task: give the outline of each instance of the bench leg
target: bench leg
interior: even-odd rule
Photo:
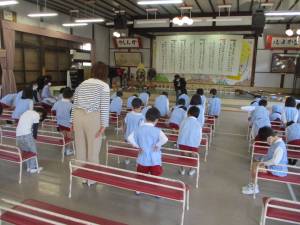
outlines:
[[[200,171],[200,167],[201,166],[197,167],[197,171],[196,184],[196,188],[200,187],[199,186],[199,175]]]
[[[37,156],[35,158],[37,170],[39,167],[38,160]],[[40,173],[39,169],[38,172],[39,173]]]
[[[65,144],[62,148],[62,160],[61,158],[62,164],[64,162],[65,150]]]
[[[204,161],[207,162],[208,148],[206,144],[205,149],[205,157]]]
[[[260,225],[265,225],[266,220],[265,213],[265,207],[263,206],[262,208],[260,221]]]
[[[184,223],[185,209],[185,204],[186,204],[184,200],[182,208],[181,222],[180,224],[183,225]]]
[[[75,156],[76,154],[76,152],[75,143],[76,142],[72,141],[72,146],[74,154]]]
[[[22,182],[22,163],[19,163],[19,179],[18,183],[21,184]]]
[[[186,205],[186,210],[188,211],[189,210],[190,202],[190,192],[191,191],[187,190],[187,194]]]
[[[69,189],[69,193],[68,197],[71,198],[72,196],[72,182],[73,178],[71,174],[70,176],[70,180]]]

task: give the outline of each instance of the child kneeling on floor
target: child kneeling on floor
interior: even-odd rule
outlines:
[[[249,184],[242,189],[242,193],[246,195],[250,195],[255,193],[259,193],[259,186],[254,184],[256,177],[256,171],[259,167],[266,168],[273,171],[266,171],[265,169],[264,173],[269,173],[274,176],[283,177],[287,176],[288,169],[286,165],[288,164],[287,151],[286,146],[282,139],[283,138],[278,137],[271,127],[268,126],[260,128],[258,135],[262,140],[267,142],[270,146],[266,155],[261,158],[260,162],[254,162],[251,171],[251,179]]]
[[[37,149],[35,140],[33,140],[37,138],[38,126],[40,121],[41,122],[45,119],[47,114],[45,110],[42,108],[36,108],[33,110],[28,110],[22,114],[19,120],[16,130],[16,138],[17,146],[23,151],[28,151],[32,152],[37,153]],[[27,172],[32,173],[38,173],[44,168],[38,166],[35,159],[31,159],[27,161],[26,160],[27,166]]]
[[[164,133],[162,132],[160,128],[154,127],[158,121],[160,117],[160,113],[158,109],[153,107],[147,111],[146,116],[146,122],[142,125],[133,131],[129,136],[127,140],[135,147],[140,149],[137,160],[137,172],[159,176],[163,174],[162,164],[161,147],[167,143],[168,139]]]
[[[202,137],[202,128],[201,124],[197,119],[199,115],[200,111],[200,109],[196,106],[191,106],[188,111],[188,117],[183,120],[180,126],[180,128],[177,143],[179,149],[181,150],[194,152],[198,152],[201,143]],[[190,177],[191,176],[195,174],[195,169],[191,169],[189,172]],[[186,169],[182,168],[179,171],[181,175],[185,175],[185,170]]]

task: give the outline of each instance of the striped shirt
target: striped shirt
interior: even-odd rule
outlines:
[[[110,95],[110,90],[108,84],[102,81],[97,79],[92,78],[85,81],[78,86],[75,91],[74,97],[74,101],[72,113],[72,121],[73,119],[73,114],[76,109],[83,109],[88,112],[99,112],[100,119],[102,127],[109,127],[109,117]]]

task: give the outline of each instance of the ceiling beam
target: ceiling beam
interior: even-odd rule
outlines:
[[[237,0],[237,10],[238,14],[240,10],[240,2],[241,1]]]
[[[176,5],[172,5],[175,10],[177,13],[181,13],[181,12]]]
[[[289,10],[291,10],[298,4],[299,0],[295,0],[293,4],[289,7]],[[292,22],[296,17],[297,16],[293,16],[288,22],[288,24],[292,23]]]
[[[211,0],[208,0],[209,3],[213,13],[215,14],[215,11],[214,6]]]
[[[115,2],[116,2],[120,5],[125,8],[129,11],[131,11],[135,14],[141,14],[139,15],[143,14],[139,12],[140,11],[134,10],[130,7],[122,3],[118,0],[115,0]]]
[[[249,10],[251,13],[253,10],[254,0],[251,0]]]
[[[280,0],[275,8],[275,10],[278,10],[280,7],[283,1],[284,0]]]
[[[198,0],[194,0],[194,1],[201,12],[203,13],[204,11],[200,4],[199,4]]]
[[[47,8],[51,9],[58,12],[68,15],[69,15],[68,13],[68,9],[60,5],[56,5],[55,3],[51,2],[47,2]],[[33,3],[31,4],[36,4],[36,0],[26,0],[26,2]]]
[[[133,2],[130,0],[126,0],[126,1],[135,7],[144,12],[146,10],[140,6],[135,2]]]

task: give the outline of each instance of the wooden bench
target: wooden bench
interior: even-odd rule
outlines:
[[[0,208],[2,212],[0,215],[0,224],[2,220],[10,224],[21,225],[47,225],[51,224],[56,225],[113,225],[125,225],[125,224],[98,217],[83,213],[71,210],[44,202],[31,199],[27,199],[21,203],[14,201],[6,199],[2,199],[2,202],[11,207],[2,206],[1,204]]]
[[[251,159],[251,168],[255,157],[256,156],[264,156],[267,154],[269,147],[268,143],[266,142],[259,141],[255,141],[252,146]],[[300,145],[298,145],[286,144],[288,158],[291,159],[293,159],[300,160]]]
[[[19,165],[19,184],[21,184],[22,180],[22,164],[27,161],[31,159],[35,159],[38,166],[37,154],[32,152],[29,152],[21,151],[18,147],[0,144],[0,160],[17,164]]]
[[[71,199],[72,187],[72,182],[73,178],[77,178],[86,180],[90,180],[101,184],[130,191],[135,191],[143,193],[149,195],[164,198],[169,200],[178,202],[182,204],[181,221],[181,225],[183,225],[184,221],[185,208],[189,209],[189,190],[187,186],[182,181],[156,176],[126,170],[118,168],[110,167],[103,165],[81,161],[75,160],[70,160],[70,177],[69,196]]]
[[[275,176],[271,174],[272,170],[267,168],[261,168],[259,165],[256,171],[256,178],[254,182],[256,186],[257,185],[259,180],[275,182],[287,184],[291,185],[295,185],[299,186],[300,184],[300,167],[295,166],[285,165],[288,169],[287,176],[283,177],[281,177]],[[253,195],[253,198],[257,197],[256,196],[255,192]],[[263,163],[258,164],[262,166],[263,166]],[[267,172],[267,173],[265,172],[266,170]]]
[[[57,146],[62,148],[62,157],[61,161],[64,162],[65,153],[65,149],[67,145],[72,144],[74,152],[75,154],[75,147],[74,140],[72,139],[66,139],[62,133],[58,132],[47,131],[43,130],[39,130],[38,133],[37,140],[36,138],[36,143],[41,144],[49,145],[53,146]],[[16,127],[8,126],[2,126],[0,130],[1,139],[1,143],[3,143],[3,138],[12,139],[16,139]]]
[[[165,134],[168,138],[168,142],[172,143],[176,143],[177,145],[178,133],[179,132],[175,132],[171,130],[163,129],[165,130],[163,130]],[[208,138],[206,134],[203,134],[202,141],[201,139],[200,147],[204,147],[205,149],[205,155],[204,160],[206,163],[207,159],[208,152],[209,146],[209,142]]]
[[[163,148],[161,149],[162,153],[162,160],[163,164],[172,165],[181,167],[185,167],[194,169],[197,171],[196,176],[196,188],[198,188],[199,184],[200,159],[199,154],[199,153],[194,152],[193,151],[192,156],[185,156],[191,154],[191,152],[177,149],[169,148]],[[106,148],[106,165],[108,165],[108,160],[109,156],[116,156],[119,164],[119,157],[133,158],[135,159],[137,158],[139,153],[139,149],[133,147],[128,143],[120,141],[113,141],[109,140],[111,141],[107,141]],[[181,154],[184,153],[185,155]]]
[[[284,223],[300,224],[300,202],[282,199],[276,198],[265,198],[267,197],[263,198],[263,205],[262,209],[260,225],[264,225],[266,224],[266,220],[270,220],[277,221]]]

